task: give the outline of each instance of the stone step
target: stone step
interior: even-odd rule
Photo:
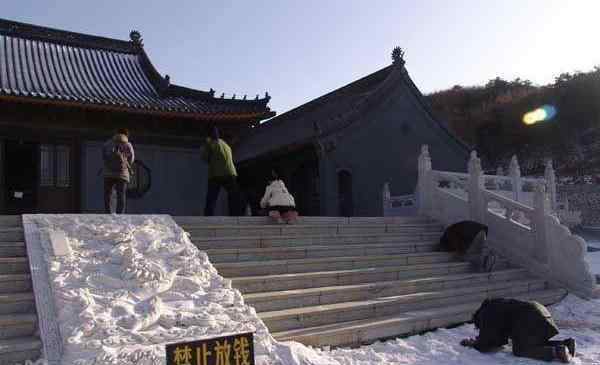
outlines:
[[[4,339],[0,340],[0,365],[11,365],[28,360],[37,360],[41,355],[42,347],[42,343],[37,337],[17,337],[19,338]]]
[[[420,333],[438,328],[456,325],[470,321],[475,311],[479,308],[481,301],[477,300],[461,304],[432,308],[420,308],[394,315],[343,322],[333,324],[271,333],[278,341],[297,341],[310,346],[354,346],[368,344],[383,339]],[[524,300],[535,300],[545,305],[553,304],[561,300],[567,293],[562,289],[549,289],[530,292],[511,296]],[[462,339],[456,339],[457,343]]]
[[[334,245],[318,246],[320,245],[304,246],[261,248],[254,248],[212,249],[206,250],[212,263],[270,260],[300,259],[311,258],[345,256],[359,256],[413,253],[433,251],[440,245],[434,241],[422,242],[415,243],[411,242],[376,244]]]
[[[29,264],[27,257],[0,257],[0,275],[7,274],[20,274],[29,273],[30,269]]]
[[[204,237],[202,238],[192,237],[192,241],[200,250],[215,249],[254,248],[287,247],[319,245],[323,246],[338,245],[359,244],[364,245],[377,243],[430,242],[438,242],[441,236],[441,232],[417,233],[399,233],[367,234],[333,235],[294,235],[254,237],[234,237],[226,238]]]
[[[24,257],[27,255],[26,250],[25,243],[21,241],[19,242],[8,242],[4,241],[0,243],[0,257]]]
[[[8,293],[0,294],[0,314],[27,313],[35,313],[36,310],[35,305],[35,301],[33,292],[18,292],[14,293]]]
[[[391,281],[419,277],[446,275],[471,272],[471,264],[464,262],[448,262],[448,263],[393,266],[344,270],[299,273],[241,277],[231,277],[233,286],[244,294],[251,293],[301,289],[330,286],[347,285],[385,281]]]
[[[392,224],[415,223],[431,223],[435,221],[428,217],[422,216],[398,217],[334,217],[306,216],[300,216],[298,219],[298,224],[308,224],[317,225],[321,224],[330,225],[334,224],[338,225],[345,224]],[[214,217],[192,216],[176,216],[172,217],[179,226],[186,227],[204,225],[269,225],[274,223],[268,216],[236,217]]]
[[[13,242],[18,241],[23,242],[24,240],[24,233],[22,228],[20,227],[4,227],[0,228],[0,242]]]
[[[371,300],[377,298],[395,296],[424,292],[439,291],[473,285],[483,285],[494,282],[506,282],[520,280],[529,276],[524,269],[510,269],[491,273],[473,273],[426,277],[350,285],[322,287],[282,291],[247,294],[244,297],[245,303],[255,308],[256,312],[277,311],[286,309],[355,301]]]
[[[21,227],[22,225],[22,220],[21,216],[17,215],[0,215],[0,228],[13,227]]]
[[[32,285],[31,279],[31,275],[27,274],[0,274],[0,294],[9,293],[29,292],[33,290]]]
[[[258,313],[260,317],[271,332],[281,332],[301,328],[312,327],[335,323],[368,318],[386,316],[429,307],[440,307],[480,301],[488,297],[506,297],[544,289],[546,285],[543,280],[533,279],[498,283],[487,283],[483,285],[474,285],[467,287],[424,292],[364,300],[305,307]]]
[[[428,264],[435,263],[450,262],[454,260],[454,255],[446,252],[429,252],[425,253],[417,253],[397,255],[333,257],[283,260],[259,261],[253,261],[213,264],[222,276],[229,277],[268,275],[323,271],[344,270],[362,268],[374,268],[388,266],[399,266],[417,264]]]
[[[17,337],[33,336],[37,327],[37,316],[34,314],[5,314],[0,316],[0,339],[7,339]]]
[[[394,224],[390,225],[382,224],[339,225],[243,225],[189,226],[184,228],[193,238],[210,237],[232,238],[238,236],[251,237],[277,236],[296,235],[327,235],[350,234],[373,234],[396,233],[400,232],[405,233],[428,233],[435,232],[441,234],[444,228],[438,223],[418,223],[414,224]]]

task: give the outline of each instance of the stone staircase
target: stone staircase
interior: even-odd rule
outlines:
[[[505,262],[499,262],[492,273],[477,273],[467,262],[462,262],[449,253],[436,251],[443,226],[426,217],[363,218],[303,217],[298,225],[273,225],[263,217],[175,217],[176,222],[190,233],[195,246],[206,252],[221,275],[232,280],[232,285],[243,293],[246,303],[253,307],[277,340],[293,340],[315,346],[352,346],[462,323],[468,321],[483,299],[489,297],[513,297],[536,300],[545,304],[556,303],[566,294],[565,289],[551,289],[544,280],[532,277],[523,269],[509,267]]]
[[[37,333],[38,324],[29,266],[26,250],[23,230],[20,216],[0,216],[0,365],[14,364],[28,359],[35,360],[41,355],[42,344]]]

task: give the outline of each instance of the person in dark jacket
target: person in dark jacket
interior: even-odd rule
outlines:
[[[237,172],[235,167],[231,148],[224,140],[220,139],[219,131],[217,127],[212,127],[211,134],[207,139],[202,156],[203,160],[208,163],[208,183],[204,214],[206,216],[213,216],[216,202],[218,198],[221,188],[225,188],[228,194],[229,214],[233,216],[240,215],[239,188],[237,182]]]
[[[472,221],[461,221],[446,228],[446,229],[440,240],[440,247],[442,251],[456,252],[459,254],[465,254],[470,248],[475,241],[476,236],[483,232],[487,237],[488,231],[488,227],[482,224]]]
[[[575,355],[575,341],[571,338],[564,340],[549,340],[560,333],[549,312],[542,304],[532,301],[523,301],[512,299],[497,298],[499,299],[485,299],[473,317],[474,326],[479,330],[479,336],[474,339],[466,339],[461,341],[461,345],[474,348],[481,352],[489,352],[497,349],[507,344],[509,337],[512,341],[512,349],[515,356],[547,361],[558,360],[566,363],[570,362],[571,357]]]
[[[116,190],[117,196],[117,202],[116,213],[121,214],[125,213],[126,203],[126,193],[127,185],[130,181],[131,174],[130,171],[135,158],[134,150],[129,140],[129,130],[120,128],[114,136],[105,143],[103,147],[104,174],[104,198],[105,212],[109,214],[112,212],[112,198],[113,190]]]
[[[459,259],[470,262],[477,271],[492,271],[497,259],[496,254],[490,249],[485,244],[487,237],[488,227],[482,224],[472,221],[462,221],[448,226],[440,239],[440,251],[455,252]]]

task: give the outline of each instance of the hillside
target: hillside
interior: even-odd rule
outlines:
[[[486,85],[467,87],[460,86],[426,95],[437,117],[446,122],[450,129],[480,153],[483,157],[485,168],[492,169],[500,164],[505,166],[511,155],[517,154],[525,173],[539,173],[542,168],[543,159],[549,157],[554,159],[559,171],[565,174],[580,174],[600,171],[600,161],[594,158],[600,150],[600,144],[596,144],[600,136],[600,67],[595,67],[593,71],[585,72],[565,73],[557,76],[552,84],[537,86],[526,80],[517,79],[509,81],[498,78],[491,80]],[[524,114],[545,105],[553,106],[557,113],[552,119],[527,126],[523,121]]]

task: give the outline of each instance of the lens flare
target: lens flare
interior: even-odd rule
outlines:
[[[527,125],[531,125],[542,122],[551,120],[555,116],[557,112],[555,107],[551,105],[545,105],[541,107],[527,113],[523,117],[523,122]]]

